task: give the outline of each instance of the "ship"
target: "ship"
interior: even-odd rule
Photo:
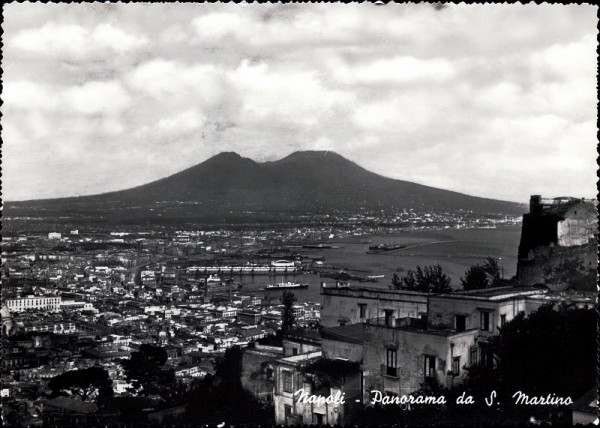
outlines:
[[[377,244],[379,245],[369,246],[369,251],[365,252],[368,254],[375,254],[387,252],[402,249],[406,247],[406,245],[402,245],[382,244]]]
[[[270,284],[265,287],[264,290],[269,290],[288,289],[297,289],[308,288],[308,284],[307,283],[303,283],[305,284],[289,282],[282,282],[278,284]]]
[[[331,249],[332,247],[331,245],[321,244],[306,244],[302,246],[302,247],[306,249]]]
[[[370,275],[366,277],[369,279],[378,279],[383,278],[386,276],[382,274],[379,275]]]

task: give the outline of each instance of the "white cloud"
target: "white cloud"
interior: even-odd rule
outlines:
[[[336,107],[352,101],[352,96],[342,91],[326,88],[314,72],[306,71],[297,71],[293,69],[273,70],[265,63],[252,65],[245,59],[238,68],[228,74],[229,78],[242,99],[244,111],[249,119],[260,120],[273,116],[282,121],[286,122],[301,123],[308,126],[316,124],[323,117],[334,113]]]
[[[125,79],[129,87],[137,91],[148,94],[156,99],[164,97],[183,97],[196,96],[198,101],[213,102],[219,97],[219,71],[213,65],[205,64],[187,65],[183,63],[159,58],[145,62],[128,73]]]
[[[59,24],[51,21],[39,28],[24,29],[8,40],[16,49],[38,55],[49,56],[63,56],[68,58],[79,59],[87,58],[91,56],[104,56],[112,54],[126,54],[147,44],[149,40],[144,36],[131,34],[109,23],[101,23],[92,28],[85,27],[77,24]]]
[[[381,59],[367,64],[362,64],[352,67],[340,62],[336,62],[331,67],[335,77],[340,81],[346,84],[358,84],[381,83],[383,82],[404,84],[409,83],[415,83],[426,84],[432,82],[445,82],[453,77],[456,73],[451,63],[446,59],[441,58],[423,59],[407,56],[397,56],[397,57]]]
[[[192,109],[183,112],[179,115],[163,119],[158,122],[157,127],[161,131],[169,133],[187,133],[198,129],[205,124],[206,119],[199,111]]]
[[[5,7],[3,120],[5,198],[93,193],[138,185],[192,166],[221,151],[230,149],[256,159],[277,159],[293,150],[320,149],[336,151],[377,173],[479,195],[526,201],[528,193],[587,195],[595,194],[596,106],[596,8],[585,6],[451,5],[438,12],[428,4],[351,5],[195,4],[34,5],[13,3]],[[130,159],[143,159],[136,171],[130,169]]]
[[[67,89],[63,92],[66,103],[74,112],[79,112],[83,114],[95,114],[102,113],[111,114],[118,113],[127,108],[131,101],[129,95],[119,82],[101,82],[91,81],[79,86],[72,87]]]
[[[29,81],[7,81],[2,96],[5,103],[5,108],[15,108],[25,110],[56,112],[61,112],[65,114],[81,114],[92,115],[100,113],[111,114],[117,114],[127,108],[130,102],[130,98],[127,92],[119,82],[114,81],[102,82],[92,81],[79,85],[67,87],[47,85]]]

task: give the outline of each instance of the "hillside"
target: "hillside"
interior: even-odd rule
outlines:
[[[160,203],[170,207],[162,214],[171,217],[201,218],[209,216],[223,216],[243,212],[282,213],[327,213],[335,211],[355,212],[361,209],[393,210],[414,209],[438,212],[452,212],[461,209],[483,213],[506,214],[521,214],[524,206],[515,203],[475,197],[405,181],[388,178],[371,172],[333,152],[295,152],[279,161],[259,163],[230,152],[219,154],[197,165],[168,177],[131,189],[84,197],[6,203],[5,216],[22,215],[35,207],[37,216],[65,211],[78,214],[102,212],[122,218],[153,216],[150,209]]]

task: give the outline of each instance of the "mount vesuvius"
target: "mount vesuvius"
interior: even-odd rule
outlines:
[[[523,211],[523,204],[476,197],[382,176],[369,171],[333,152],[315,151],[304,151],[294,153],[278,161],[259,163],[231,152],[221,153],[197,165],[165,178],[130,189],[89,196],[14,202],[6,202],[4,215],[8,217],[20,215],[35,208],[36,215],[68,212],[72,215],[100,212],[112,217],[131,220],[160,215],[164,218],[180,218],[199,219],[218,216],[226,217],[244,212],[324,214],[336,211],[355,212],[362,210],[391,210],[416,209],[420,211],[451,212],[461,209],[482,213],[520,215]],[[164,208],[157,211],[157,203]]]

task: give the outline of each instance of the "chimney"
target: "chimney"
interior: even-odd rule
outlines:
[[[532,195],[530,199],[530,213],[534,214],[535,213],[539,212],[541,209],[541,199],[542,199],[541,195]]]

